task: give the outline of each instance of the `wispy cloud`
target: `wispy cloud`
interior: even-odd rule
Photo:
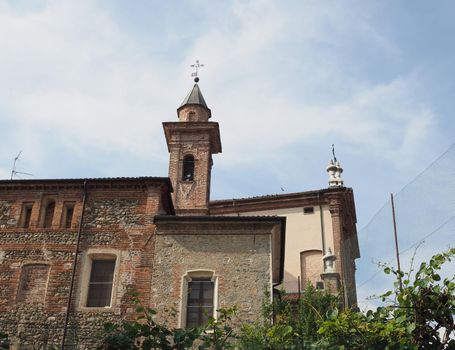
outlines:
[[[278,6],[272,1],[261,2],[232,2],[226,12],[220,16],[210,12],[219,9],[207,7],[207,28],[185,48],[184,63],[203,56],[206,67],[202,88],[217,120],[221,122],[223,142],[228,145],[223,162],[249,162],[259,156],[270,157],[299,142],[314,143],[323,135],[334,135],[352,149],[369,148],[370,152],[386,161],[402,164],[413,161],[427,139],[431,137],[435,125],[432,110],[420,102],[418,84],[415,77],[401,76],[385,82],[372,82],[350,76],[351,71],[344,70],[344,59],[335,59],[336,55],[346,51],[349,41],[360,45],[369,39],[371,50],[383,50],[385,57],[395,54],[397,49],[393,42],[382,35],[359,13],[357,19],[342,6],[308,3],[293,7]],[[49,143],[59,143],[79,153],[88,150],[129,152],[143,158],[163,158],[163,140],[160,121],[175,119],[174,111],[189,87],[182,71],[185,65],[171,66],[164,57],[151,55],[112,18],[108,10],[88,1],[66,2],[49,1],[41,7],[25,11],[3,4],[0,15],[0,32],[7,34],[1,36],[0,73],[4,78],[0,84],[0,92],[5,98],[3,105],[8,114],[1,117],[14,119],[15,125],[12,132],[35,161],[42,159]],[[314,85],[321,86],[321,82],[338,91],[322,98],[311,92]],[[306,95],[314,95],[313,101]],[[241,152],[247,147],[249,152]]]
[[[196,58],[205,63],[200,85],[215,120],[220,123],[224,154],[217,156],[213,192],[228,196],[279,191],[280,185],[297,191],[327,184],[324,169],[331,144],[335,142],[350,164],[346,171],[356,192],[358,218],[364,223],[382,204],[391,189],[399,189],[450,143],[440,135],[454,135],[451,115],[442,123],[443,110],[453,110],[451,95],[442,95],[438,101],[427,94],[436,87],[427,85],[432,69],[423,70],[418,52],[408,45],[414,27],[423,32],[418,10],[408,16],[405,28],[401,20],[402,10],[389,3],[300,1],[198,1],[176,5],[166,2],[127,3],[128,8],[144,15],[139,25],[135,18],[126,20],[121,2],[65,1],[19,2],[0,0],[0,164],[0,178],[9,178],[13,157],[23,149],[20,170],[33,173],[38,177],[123,175],[124,168],[135,163],[128,175],[138,175],[138,168],[150,175],[166,175],[167,151],[160,122],[178,119],[175,111],[190,87],[189,66]],[[363,255],[368,261],[359,261],[359,266],[367,266],[360,282],[372,271],[368,257],[389,258],[390,244],[382,236],[390,228],[388,218],[382,218],[374,233],[359,234]],[[449,181],[443,176],[437,181],[431,179],[415,192],[430,191],[438,201],[426,201],[431,215],[412,215],[414,226],[425,227],[420,221],[447,208],[450,195],[442,185]],[[434,51],[438,54],[448,49],[445,41]],[[361,299],[376,288],[360,289]],[[426,67],[435,67],[439,64],[427,57]],[[393,10],[399,19],[393,29]],[[451,86],[450,77],[443,85]]]

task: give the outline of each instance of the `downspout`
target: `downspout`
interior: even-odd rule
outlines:
[[[68,298],[64,326],[63,335],[61,345],[61,350],[64,350],[68,324],[71,306],[76,270],[77,265],[78,255],[80,244],[82,229],[86,203],[87,191],[87,180],[84,180],[83,188],[83,192],[82,209],[78,229],[76,241],[76,248],[75,248],[73,264],[72,269],[71,280]]]
[[[321,231],[322,249],[322,254],[324,257],[326,253],[325,236],[325,232],[323,215],[323,211],[322,206],[320,203],[320,194],[318,191],[318,200],[320,215],[320,225]]]

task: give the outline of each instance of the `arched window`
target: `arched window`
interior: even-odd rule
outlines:
[[[182,180],[185,181],[193,181],[194,179],[194,169],[195,167],[194,162],[194,158],[192,155],[188,155],[184,157],[183,161],[183,165]]]
[[[45,210],[44,218],[43,223],[43,227],[45,228],[49,228],[53,225],[52,224],[55,208],[55,201],[53,200],[49,200],[46,205]]]

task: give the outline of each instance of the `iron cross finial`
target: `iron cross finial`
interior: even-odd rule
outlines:
[[[197,83],[199,81],[198,72],[201,67],[204,67],[204,64],[202,64],[198,61],[200,60],[196,60],[196,63],[191,65],[192,68],[195,68],[195,72],[192,73],[191,76],[194,77],[194,81]]]

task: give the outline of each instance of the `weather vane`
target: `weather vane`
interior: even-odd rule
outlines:
[[[194,77],[194,81],[197,83],[199,81],[198,72],[201,67],[204,67],[204,64],[200,64],[198,59],[197,61],[196,59],[196,63],[191,65],[192,68],[195,68],[195,72],[192,73],[191,76]]]
[[[332,151],[334,163],[338,162],[337,161],[335,154],[335,147],[333,143],[332,145]]]
[[[19,174],[24,175],[33,176],[33,174],[22,172],[16,170],[16,164],[19,159],[20,156],[22,152],[21,150],[16,157],[14,159],[13,167],[11,173],[11,179],[12,181],[14,177],[21,178],[19,175]]]

